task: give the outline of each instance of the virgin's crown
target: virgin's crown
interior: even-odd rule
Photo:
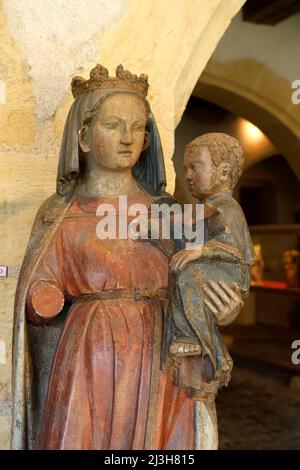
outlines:
[[[90,72],[90,77],[87,81],[83,77],[75,76],[72,80],[71,87],[74,98],[76,98],[82,94],[99,89],[125,89],[123,90],[138,92],[146,96],[149,87],[148,80],[148,75],[142,74],[138,77],[137,75],[133,74],[127,70],[126,71],[120,63],[116,69],[116,77],[109,77],[109,72],[104,66],[97,64]]]

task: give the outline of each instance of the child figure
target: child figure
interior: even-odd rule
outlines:
[[[200,389],[205,384],[214,384],[216,388],[228,384],[231,374],[232,360],[221,338],[216,322],[220,325],[230,323],[235,318],[226,318],[226,323],[222,322],[222,311],[225,305],[205,287],[208,282],[217,293],[220,285],[226,292],[226,284],[234,286],[243,298],[247,296],[250,284],[250,266],[254,261],[255,257],[249,232],[243,211],[231,194],[241,175],[244,161],[242,148],[236,139],[223,133],[209,133],[196,138],[186,146],[184,157],[185,177],[192,195],[204,204],[204,215],[205,239],[202,247],[194,249],[182,249],[175,254],[171,261],[171,270],[173,274],[171,299],[171,312],[172,332],[169,343],[169,350],[178,363],[178,385],[192,389]],[[210,311],[216,312],[214,319]]]

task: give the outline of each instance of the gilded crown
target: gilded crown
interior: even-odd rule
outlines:
[[[71,85],[72,93],[75,99],[82,94],[99,89],[125,89],[123,90],[138,92],[146,96],[149,87],[148,80],[148,75],[142,74],[138,77],[137,75],[133,74],[127,70],[126,71],[120,63],[116,69],[116,77],[109,77],[109,72],[104,66],[97,64],[90,72],[90,77],[87,81],[83,77],[75,76],[72,80]]]

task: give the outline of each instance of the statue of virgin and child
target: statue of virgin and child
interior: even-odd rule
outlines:
[[[201,437],[207,434],[212,422],[215,431],[214,389],[205,374],[194,389],[177,380],[183,363],[185,376],[204,369],[200,348],[195,347],[195,354],[174,353],[171,347],[174,331],[170,309],[170,255],[151,239],[142,241],[128,237],[99,239],[95,230],[98,222],[97,209],[101,204],[114,205],[117,214],[119,197],[126,196],[129,204],[142,204],[148,207],[157,200],[175,201],[173,197],[165,192],[166,180],[161,142],[155,120],[146,97],[148,88],[147,76],[143,74],[138,77],[118,66],[115,77],[111,77],[103,66],[97,65],[91,72],[88,81],[76,76],[72,82],[73,102],[66,120],[59,157],[56,192],[42,204],[36,216],[20,274],[15,301],[13,356],[13,404],[12,449],[201,449]],[[230,283],[211,283],[207,280],[205,294],[211,300],[206,304],[210,315],[216,326],[221,316],[223,324],[237,316],[243,304],[242,298]],[[198,399],[208,405],[206,418],[194,404]]]

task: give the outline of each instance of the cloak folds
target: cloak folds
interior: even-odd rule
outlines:
[[[41,419],[41,413],[44,403],[40,402],[37,406],[37,410],[33,413],[34,403],[41,399],[45,400],[46,389],[55,347],[63,325],[62,321],[59,317],[51,322],[51,325],[47,325],[35,327],[27,324],[25,313],[27,293],[30,280],[38,264],[59,226],[62,219],[72,203],[73,198],[60,196],[55,194],[44,202],[37,213],[22,266],[16,292],[14,312],[13,349],[13,380],[12,384],[13,394],[12,398],[13,404],[11,449],[33,449],[35,444],[33,432],[33,428],[40,423],[35,422]],[[32,393],[33,375],[33,369],[39,372],[39,387],[35,391],[35,397]],[[42,354],[42,349],[35,351],[35,364],[32,363],[30,347],[43,344],[46,354]],[[44,347],[49,344],[49,349]]]

